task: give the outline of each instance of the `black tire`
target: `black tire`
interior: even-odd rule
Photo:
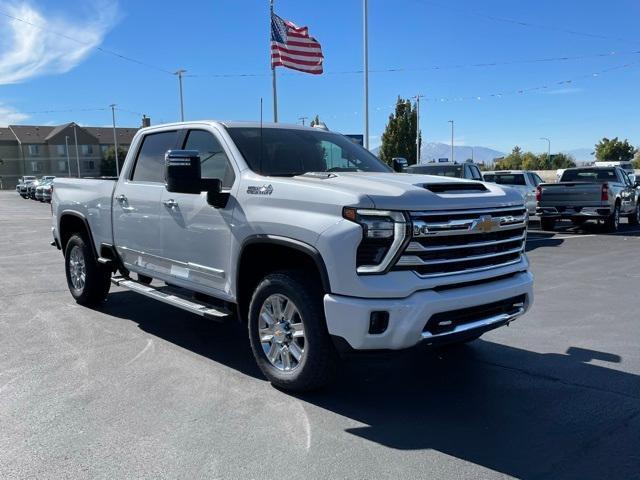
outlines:
[[[251,346],[255,360],[265,376],[274,386],[290,391],[308,391],[325,386],[333,379],[337,364],[337,353],[327,330],[322,301],[322,291],[318,286],[306,279],[302,273],[295,271],[283,271],[269,274],[259,283],[254,292],[249,307],[248,329]],[[299,362],[289,370],[283,370],[285,355],[291,360],[294,356],[288,353],[291,345],[297,339],[289,340],[290,344],[280,344],[275,347],[275,359],[281,358],[283,367],[279,368],[267,356],[268,340],[263,348],[259,333],[261,322],[261,311],[267,308],[267,299],[280,298],[284,297],[284,301],[291,301],[298,314],[299,323],[292,323],[292,325],[303,325],[303,348],[298,353],[302,352]],[[270,344],[277,344],[277,334],[292,332],[287,321],[283,328],[275,327]]]
[[[614,233],[618,231],[620,218],[620,204],[616,203],[613,213],[605,220],[604,224],[606,232]]]
[[[95,257],[88,241],[80,235],[76,234],[69,239],[65,248],[65,270],[68,286],[71,293],[77,303],[86,306],[94,306],[98,305],[104,301],[109,291],[111,272],[98,263]],[[80,282],[74,279],[74,275],[80,275],[84,270],[84,281]],[[73,267],[78,259],[82,259],[84,267]]]
[[[553,231],[555,227],[556,220],[553,218],[542,217],[540,220],[541,228],[542,230],[549,231]]]
[[[639,201],[636,205],[634,212],[630,216],[629,214],[628,220],[629,224],[633,225],[637,225],[640,224],[640,203]]]
[[[138,282],[143,283],[141,284],[147,285],[151,284],[152,280],[153,280],[152,277],[147,276],[142,274],[137,273],[137,278]]]

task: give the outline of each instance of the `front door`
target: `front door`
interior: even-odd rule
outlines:
[[[163,249],[167,260],[171,262],[170,272],[175,283],[182,286],[224,297],[224,293],[229,293],[229,280],[232,216],[235,203],[233,187],[235,176],[233,167],[221,140],[213,129],[191,129],[185,134],[182,149],[198,151],[200,155],[202,178],[220,178],[223,190],[230,193],[226,207],[216,208],[207,203],[206,193],[196,194],[183,194],[164,191],[161,204],[162,209]]]
[[[164,156],[167,150],[174,149],[178,138],[178,132],[174,130],[147,134],[141,141],[133,169],[122,174],[127,177],[117,184],[113,200],[113,221],[114,239],[117,250],[127,269],[152,276],[166,269],[162,257],[161,200],[164,190]]]

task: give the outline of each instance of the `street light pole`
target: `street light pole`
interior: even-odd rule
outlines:
[[[179,84],[179,89],[180,111],[180,115],[181,121],[184,121],[184,117],[183,96],[183,88],[182,81],[183,75],[187,71],[183,69],[178,69],[174,74],[178,76]]]
[[[368,8],[368,0],[363,0],[363,41],[364,63],[364,147],[369,150],[369,115],[368,82]]]
[[[546,140],[548,143],[548,157],[549,165],[551,165],[551,152],[550,154],[551,148],[551,142],[549,138],[545,137],[540,137],[541,140]]]
[[[471,149],[471,158],[473,164],[474,162],[474,148],[471,146],[467,147]]]
[[[65,147],[67,162],[68,172],[68,176],[70,179],[71,175],[70,163],[69,152],[69,148],[68,141],[69,137],[67,136],[65,136]]]
[[[111,104],[110,106],[112,110],[113,131],[114,141],[115,156],[116,170],[116,176],[119,177],[119,168],[118,149],[117,136],[116,131],[115,110],[116,104]]]
[[[300,122],[301,120],[302,126],[305,126],[305,120],[309,118],[305,116],[301,116],[303,117],[299,117]]]
[[[451,161],[454,162],[454,121],[452,120],[450,120],[447,122],[451,124]]]

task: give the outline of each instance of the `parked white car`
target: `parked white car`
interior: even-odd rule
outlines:
[[[525,200],[526,207],[530,215],[535,215],[537,206],[536,197],[536,187],[540,184],[544,182],[538,174],[534,172],[523,170],[505,170],[503,171],[490,171],[484,172],[483,176],[485,181],[495,183],[499,185],[510,187],[519,191]]]

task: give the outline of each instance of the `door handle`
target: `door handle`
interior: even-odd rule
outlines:
[[[116,197],[116,201],[117,201],[122,204],[123,203],[127,202],[127,197],[123,194],[121,194]]]
[[[171,208],[172,209],[177,207],[178,205],[178,204],[174,199],[171,199],[163,201],[163,203],[167,208]]]

